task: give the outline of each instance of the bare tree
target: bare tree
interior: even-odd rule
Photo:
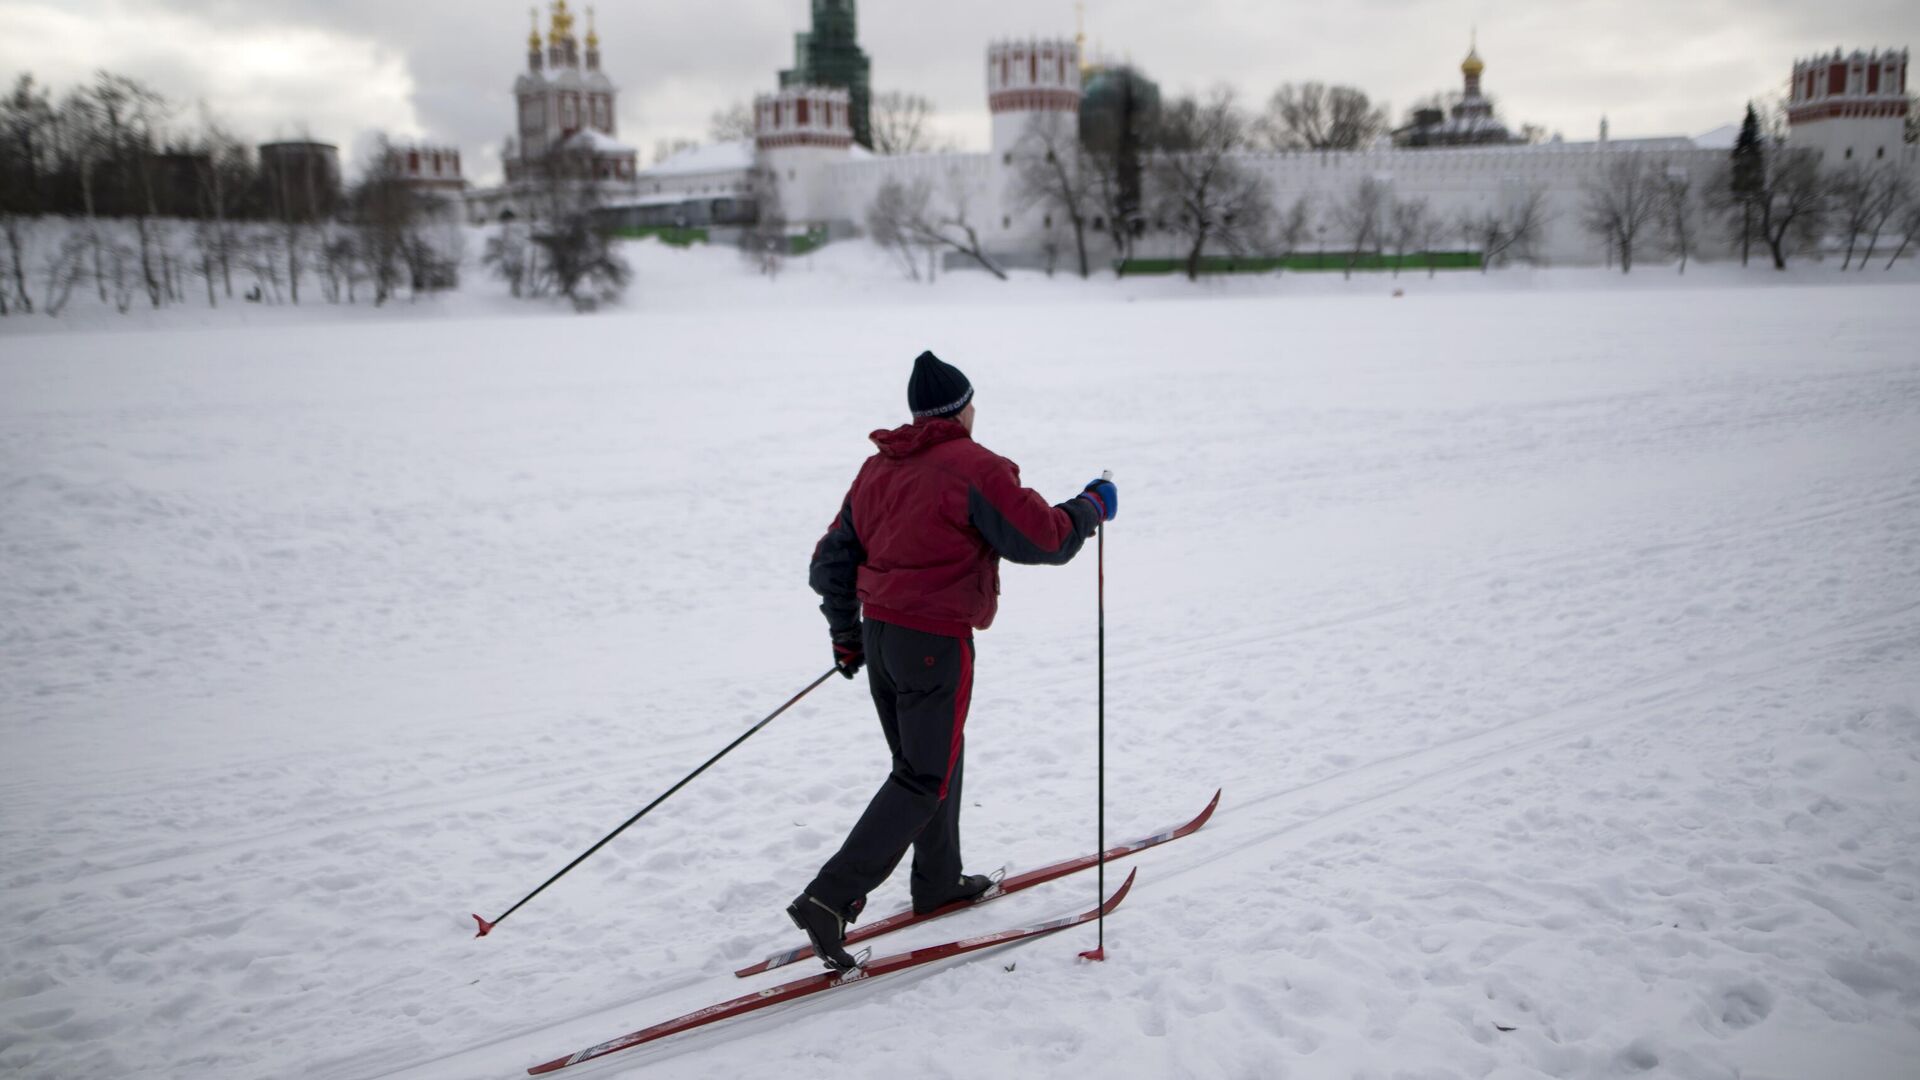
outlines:
[[[1666,250],[1677,259],[1678,273],[1684,274],[1688,262],[1698,244],[1698,213],[1691,177],[1683,166],[1667,166],[1656,174],[1656,215]]]
[[[1366,93],[1354,87],[1310,82],[1284,84],[1275,91],[1257,125],[1259,135],[1271,149],[1355,150],[1364,147],[1388,129],[1387,109],[1373,105]]]
[[[80,196],[79,207],[86,222],[87,248],[91,263],[91,278],[94,282],[99,300],[104,303],[108,300],[104,252],[98,217],[98,197],[106,163],[111,161],[112,153],[94,97],[85,88],[72,91],[62,100],[56,122],[56,136],[62,145],[62,153],[73,165]]]
[[[355,287],[360,277],[358,245],[353,231],[342,231],[329,235],[319,248],[320,268],[325,297],[331,303],[356,302]]]
[[[936,193],[931,182],[923,176],[907,184],[891,179],[882,184],[867,215],[868,229],[875,240],[907,264],[911,278],[919,279],[912,265],[915,246],[927,252],[929,281],[935,276],[934,254],[945,250],[961,253],[1002,281],[1008,276],[985,252],[976,226],[971,222],[965,184],[952,176],[945,193]]]
[[[982,241],[977,228],[971,220],[967,185],[958,174],[949,174],[945,193],[937,193],[927,204],[929,212],[908,222],[909,230],[931,253],[938,250],[950,250],[965,256],[1000,280],[1007,280],[1007,275],[984,251]]]
[[[59,315],[69,300],[72,291],[86,276],[86,258],[91,246],[91,238],[84,233],[72,232],[65,236],[43,264],[43,295],[45,299],[44,312],[51,317]]]
[[[46,91],[36,89],[31,75],[20,75],[13,90],[0,100],[0,232],[5,232],[5,281],[0,281],[0,314],[8,313],[4,298],[10,291],[21,313],[31,313],[34,307],[28,282],[29,244],[33,220],[45,212],[44,174],[52,146],[55,114]]]
[[[1057,213],[1067,222],[1072,234],[1079,274],[1084,280],[1090,273],[1085,236],[1097,201],[1093,185],[1097,167],[1079,140],[1077,117],[1070,118],[1055,112],[1036,113],[1016,149],[1015,198],[1025,207],[1040,206]]]
[[[1776,149],[1768,155],[1764,188],[1758,201],[1759,218],[1757,224],[1773,258],[1776,270],[1785,270],[1789,256],[1817,242],[1825,225],[1831,201],[1830,182],[1820,173],[1815,155],[1805,150]]]
[[[1397,277],[1407,256],[1414,253],[1425,254],[1429,239],[1438,234],[1434,224],[1437,220],[1425,198],[1393,201],[1388,218],[1387,235],[1394,252],[1393,276]]]
[[[1152,148],[1161,113],[1158,86],[1127,65],[1108,69],[1099,92],[1089,94],[1082,102],[1080,136],[1090,165],[1089,190],[1093,193],[1095,210],[1094,231],[1107,231],[1120,258],[1116,270],[1132,257],[1136,242],[1145,229],[1144,200],[1145,160]]]
[[[1885,227],[1899,218],[1902,213],[1915,204],[1917,195],[1913,178],[1908,174],[1889,168],[1878,172],[1880,186],[1872,207],[1867,250],[1860,261],[1860,268],[1863,272],[1874,254]]]
[[[764,155],[756,155],[753,173],[755,183],[756,211],[755,221],[740,232],[739,244],[743,257],[762,274],[770,278],[777,277],[783,268],[790,244],[777,170],[768,164]]]
[[[1265,243],[1272,219],[1272,196],[1264,179],[1233,156],[1247,145],[1248,122],[1229,87],[1214,90],[1205,101],[1187,96],[1166,108],[1159,127],[1159,146],[1152,163],[1157,216],[1188,240],[1186,271],[1190,281],[1198,278],[1202,257],[1211,242],[1234,254],[1243,254]]]
[[[1920,239],[1920,198],[1910,198],[1895,216],[1902,239],[1900,245],[1889,258],[1885,268],[1891,270],[1913,242]]]
[[[718,143],[753,139],[757,133],[754,112],[748,104],[736,101],[725,108],[712,113],[709,120],[708,133],[710,141]]]
[[[201,224],[196,234],[202,254],[203,274],[217,263],[225,297],[232,298],[232,260],[239,243],[235,223],[256,177],[245,146],[203,108],[201,154],[196,171]]]
[[[1342,276],[1349,278],[1359,259],[1365,254],[1376,253],[1382,244],[1392,199],[1389,188],[1374,176],[1362,178],[1348,197],[1335,208],[1334,218],[1349,249]]]
[[[536,272],[550,280],[553,288],[582,312],[594,310],[599,304],[619,297],[631,279],[631,268],[613,247],[613,232],[599,211],[599,189],[594,181],[594,161],[590,151],[559,143],[535,166],[534,219],[530,232]]]
[[[934,111],[931,102],[923,96],[897,91],[888,91],[872,96],[870,111],[870,123],[874,153],[884,155],[901,155],[930,152],[938,148],[929,124]]]
[[[398,154],[386,137],[377,139],[361,180],[349,197],[353,218],[359,234],[358,253],[364,259],[373,287],[373,303],[379,307],[396,294],[407,268],[407,255],[420,211],[417,197],[405,182]],[[289,244],[297,239],[290,231],[286,236]],[[298,264],[289,259],[290,268]]]
[[[1507,192],[1499,204],[1489,209],[1467,211],[1457,222],[1464,239],[1481,253],[1481,269],[1484,274],[1493,264],[1516,258],[1533,259],[1533,250],[1547,221],[1546,194],[1543,187]]]
[[[243,264],[254,279],[254,286],[247,297],[250,301],[276,304],[281,301],[282,264],[280,252],[284,234],[277,231],[258,231],[248,236],[241,253]]]
[[[142,281],[152,306],[158,309],[166,298],[159,248],[165,244],[164,227],[157,220],[153,171],[157,128],[170,111],[162,95],[134,79],[100,71],[90,92],[104,121],[111,160],[117,169],[123,203],[132,217],[137,238]]]
[[[1850,163],[1829,178],[1834,223],[1846,240],[1846,248],[1841,271],[1851,268],[1858,241],[1871,227],[1871,221],[1878,192],[1874,177],[1857,163]]]
[[[1614,158],[1585,185],[1583,223],[1589,231],[1602,239],[1610,252],[1618,256],[1622,273],[1630,273],[1639,237],[1655,221],[1659,205],[1659,186],[1649,163],[1639,153],[1627,153]]]
[[[482,257],[483,264],[492,267],[496,275],[509,284],[511,295],[516,298],[540,296],[544,294],[544,282],[537,270],[536,259],[529,228],[523,221],[509,218],[501,221],[496,235],[487,239]]]
[[[866,228],[873,241],[899,260],[908,277],[917,282],[920,278],[914,239],[907,222],[926,215],[931,196],[931,186],[923,177],[909,183],[890,178],[881,184],[866,214]]]
[[[1862,270],[1872,258],[1880,235],[1888,221],[1893,218],[1910,191],[1911,181],[1897,168],[1882,164],[1876,167],[1864,167],[1858,163],[1851,163],[1828,177],[1834,223],[1846,239],[1846,250],[1841,269],[1846,271],[1852,264],[1859,241],[1865,237],[1869,246],[1859,260]]]
[[[1314,226],[1311,199],[1304,193],[1297,197],[1278,218],[1274,232],[1278,254],[1285,256],[1296,255],[1312,232]]]

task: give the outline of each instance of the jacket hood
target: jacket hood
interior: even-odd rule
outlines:
[[[920,420],[894,429],[882,429],[872,432],[869,437],[883,455],[893,458],[907,458],[933,447],[952,440],[970,438],[967,429],[957,421],[942,418]]]

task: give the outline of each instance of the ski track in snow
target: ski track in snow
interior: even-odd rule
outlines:
[[[1085,300],[1057,310],[973,290],[946,304],[901,301],[722,318],[661,303],[584,320],[466,317],[315,324],[291,339],[264,326],[13,337],[0,360],[0,816],[0,1070],[22,1077],[495,1077],[808,969],[734,980],[729,971],[792,939],[781,908],[841,836],[884,772],[884,749],[858,688],[830,682],[480,942],[466,912],[494,915],[823,669],[828,656],[803,564],[861,456],[863,434],[894,417],[906,357],[931,344],[980,387],[980,437],[1056,498],[1112,467],[1127,495],[1108,537],[1109,838],[1176,823],[1224,786],[1221,810],[1201,833],[1129,860],[1141,878],[1108,927],[1109,962],[1078,964],[1089,930],[888,978],[570,1069],[582,1076],[1102,1075],[1152,1077],[1907,1077],[1920,1054],[1920,435],[1919,286],[1508,292],[1498,280],[1442,293]],[[981,636],[966,791],[970,860],[1017,869],[1092,847],[1092,549],[1071,568],[1007,568],[1000,623]],[[1089,907],[1091,872],[875,942],[886,953]],[[722,252],[643,257],[726,289],[744,272]],[[905,903],[904,879],[874,895],[874,911]]]

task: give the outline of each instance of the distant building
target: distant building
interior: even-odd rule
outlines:
[[[849,96],[850,119],[853,141],[870,150],[873,144],[870,121],[870,102],[869,59],[857,42],[856,0],[812,0],[811,31],[795,33],[795,66],[779,73],[779,85],[782,89],[813,86],[834,87],[846,90]]]
[[[817,83],[838,45],[852,46],[853,4],[848,0],[814,0],[815,32],[800,37],[800,66],[782,73],[783,86],[754,100],[755,137],[687,150],[647,169],[604,177],[602,216],[624,227],[691,226],[723,231],[752,223],[774,205],[788,228],[844,236],[859,233],[880,190],[891,182],[925,190],[942,213],[963,218],[985,252],[1006,266],[1045,266],[1058,255],[1069,223],[1060,210],[1031,200],[1019,182],[1022,137],[1036,125],[1067,123],[1085,141],[1101,144],[1116,112],[1156,110],[1160,90],[1130,67],[1085,67],[1079,40],[1062,37],[992,41],[985,48],[982,88],[991,121],[990,150],[879,156],[863,145],[857,128],[862,98],[849,86]],[[1508,253],[1541,264],[1599,264],[1610,249],[1584,225],[1579,211],[1596,181],[1628,157],[1704,185],[1726,168],[1733,127],[1699,135],[1611,137],[1602,121],[1598,140],[1525,143],[1502,124],[1481,85],[1485,64],[1474,47],[1461,65],[1462,93],[1450,109],[1433,111],[1375,145],[1349,151],[1240,151],[1233,161],[1266,184],[1276,208],[1306,206],[1310,227],[1290,254],[1337,256],[1351,243],[1337,213],[1366,183],[1382,186],[1396,203],[1421,204],[1444,228],[1431,241],[1440,255],[1473,256],[1477,225],[1534,205],[1541,223],[1527,251]],[[1906,107],[1906,52],[1880,52],[1824,56],[1795,65],[1791,146],[1814,148],[1833,161],[1886,160],[1920,180],[1920,155],[1899,140]],[[605,139],[615,155],[611,124],[612,87],[599,73],[591,36],[587,69],[570,81],[563,4],[555,3],[557,32],[548,41],[549,70],[523,79],[521,146],[549,145],[555,138]],[[1147,149],[1131,251],[1139,258],[1164,259],[1184,254],[1185,235],[1154,206],[1152,152]],[[469,219],[479,223],[521,215],[512,185],[467,196]],[[593,126],[595,103],[585,98],[589,126],[567,132],[564,99],[556,103],[550,93],[606,93],[607,127]],[[1096,261],[1118,255],[1105,223],[1090,216],[1089,252]],[[1717,231],[1703,237],[1703,256],[1727,251]],[[864,83],[866,57],[859,53],[856,80]],[[1728,120],[1738,115],[1737,100],[1728,99]]]
[[[317,220],[331,217],[341,202],[341,174],[337,147],[331,144],[309,141],[287,141],[259,145],[258,149],[261,181],[266,208],[272,217],[299,220]]]
[[[1408,148],[1508,145],[1524,142],[1522,138],[1515,137],[1495,115],[1492,102],[1482,94],[1481,77],[1486,65],[1478,55],[1476,44],[1462,62],[1463,94],[1446,112],[1436,108],[1417,109],[1412,123],[1393,132],[1394,145]]]
[[[590,22],[583,49],[574,29],[574,15],[565,0],[553,0],[545,44],[538,28],[538,13],[527,43],[527,67],[514,81],[517,128],[503,155],[504,185],[470,193],[466,199],[469,216],[477,220],[528,216],[535,211],[535,195],[546,182],[590,184],[599,203],[630,198],[636,189],[637,151],[616,138],[618,89],[602,69],[598,37]]]
[[[1907,49],[1825,54],[1795,62],[1788,106],[1791,146],[1814,150],[1830,168],[1847,161],[1870,162],[1900,159],[1905,152],[1904,129],[1910,106],[1907,94]]]
[[[443,197],[458,197],[468,186],[462,177],[460,153],[456,147],[425,144],[415,144],[389,147],[389,164],[392,175],[402,184],[419,193]]]

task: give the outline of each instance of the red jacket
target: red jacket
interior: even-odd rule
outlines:
[[[1101,512],[1090,500],[1077,497],[1051,507],[1041,495],[1020,485],[1018,466],[975,443],[959,422],[939,417],[870,434],[879,451],[864,463],[831,526],[814,549],[809,583],[823,598],[821,609],[835,632],[856,627],[863,607],[868,618],[962,639],[991,625],[997,606],[999,558],[1022,563],[1062,564],[1071,559],[1099,524]]]

